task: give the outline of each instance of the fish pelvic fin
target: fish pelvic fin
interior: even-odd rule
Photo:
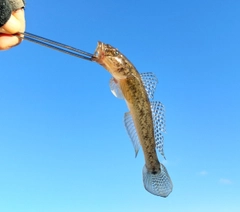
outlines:
[[[146,190],[154,195],[160,196],[162,197],[166,197],[172,192],[173,186],[171,179],[167,171],[167,170],[163,164],[161,164],[160,169],[160,171],[156,173],[152,173],[147,169],[146,165],[144,165],[143,170],[143,180],[144,186]]]
[[[118,98],[120,99],[124,99],[124,97],[118,81],[114,78],[111,78],[109,83],[110,89],[113,95]]]

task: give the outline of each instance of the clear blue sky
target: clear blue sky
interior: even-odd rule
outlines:
[[[142,169],[144,162],[142,151],[135,160],[132,145],[123,124],[123,115],[127,110],[125,102],[114,97],[110,92],[109,85],[110,74],[97,64],[72,57],[25,41],[19,46],[9,51],[0,52],[1,67],[0,68],[0,212],[75,212],[79,211],[90,212],[154,211],[171,212],[240,212],[239,192],[240,188],[240,94],[240,25],[240,2],[236,0],[205,0],[201,1],[187,0],[112,1],[108,0],[79,1],[75,0],[62,3],[47,0],[35,1],[28,0],[26,9],[27,31],[80,48],[93,53],[99,40],[110,44],[118,48],[130,59],[140,72],[155,72],[159,82],[154,100],[159,100],[166,106],[166,118],[165,153],[167,161],[163,161],[167,168],[174,184],[173,192],[166,199],[152,195],[144,189],[142,181]]]

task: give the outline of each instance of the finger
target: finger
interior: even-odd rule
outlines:
[[[14,34],[18,32],[24,32],[25,30],[25,17],[24,10],[22,9],[20,9],[13,12],[9,20],[4,26],[0,28],[0,50],[6,50],[10,48],[19,44],[22,40],[21,36],[19,37],[11,35],[9,34]]]
[[[0,34],[0,50],[6,50],[10,48],[19,44],[22,40],[20,37],[7,34]]]

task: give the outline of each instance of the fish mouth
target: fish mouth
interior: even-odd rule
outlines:
[[[98,40],[97,46],[93,55],[92,58],[93,61],[99,62],[103,56],[103,43],[99,41]]]

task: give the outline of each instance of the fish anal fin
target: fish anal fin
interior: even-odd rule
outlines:
[[[137,157],[138,152],[140,148],[140,144],[136,129],[131,115],[130,112],[126,112],[124,115],[124,121],[125,127],[127,131],[133,145],[135,152],[135,157]]]
[[[165,121],[165,111],[164,106],[161,102],[157,101],[153,101],[152,103],[151,101],[151,107],[153,120],[154,128],[154,134],[156,146],[157,149],[161,154],[164,158],[165,160],[164,149],[163,150],[164,143],[164,137],[162,133],[165,132],[166,132]]]
[[[111,78],[109,83],[110,89],[114,96],[121,99],[125,99],[124,98],[122,91],[118,82],[115,78]]]
[[[163,197],[166,197],[172,192],[173,186],[171,179],[167,171],[167,170],[163,164],[160,164],[160,171],[159,171],[156,173],[152,173],[147,169],[146,164],[143,168],[143,181],[145,189],[149,192],[155,195]]]
[[[146,72],[148,73],[141,73],[140,75],[144,86],[147,93],[149,99],[153,99],[154,93],[156,89],[156,84],[157,86],[158,81],[157,77],[151,72]]]

